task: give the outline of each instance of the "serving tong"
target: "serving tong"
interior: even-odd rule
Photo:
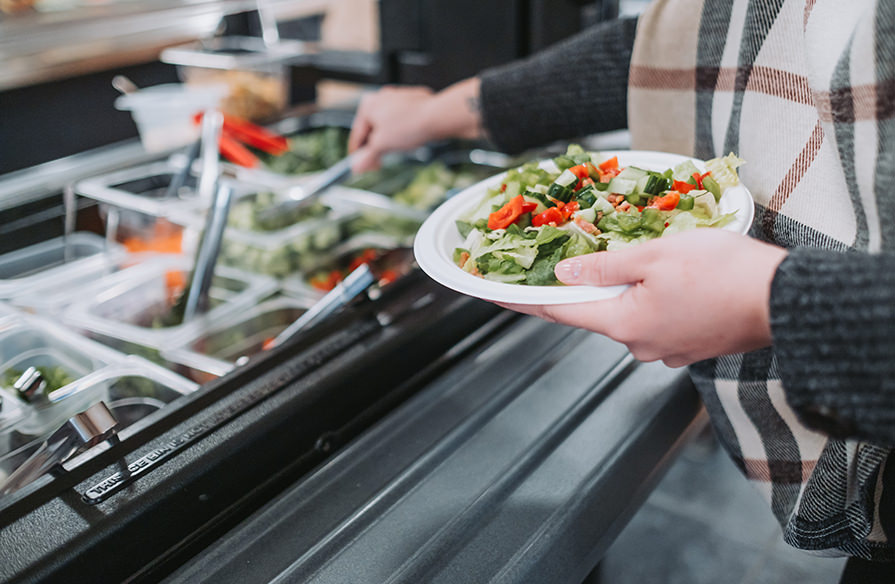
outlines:
[[[223,124],[223,114],[218,111],[208,111],[202,116],[200,156],[201,160],[201,171],[198,187],[198,195],[201,200],[210,202],[210,207],[196,257],[196,262],[186,289],[187,293],[183,321],[187,322],[208,309],[208,296],[228,217],[233,190],[226,184],[220,184],[220,166],[218,156],[218,143]]]
[[[100,401],[85,410],[73,416],[43,442],[34,453],[7,478],[0,488],[0,496],[10,494],[56,468],[90,448],[108,440],[117,439],[118,422],[104,402]]]
[[[372,298],[385,270],[400,271],[402,275],[412,268],[412,250],[403,247],[390,250],[374,260],[362,264],[353,270],[331,290],[316,302],[296,320],[265,345],[265,350],[281,345],[305,329],[309,328],[348,304],[351,300],[365,291]]]
[[[298,184],[292,185],[281,193],[285,195],[285,199],[262,210],[258,214],[258,218],[261,222],[273,219],[282,214],[292,212],[306,207],[312,204],[329,188],[349,177],[355,160],[359,155],[359,150],[339,160],[328,168]]]

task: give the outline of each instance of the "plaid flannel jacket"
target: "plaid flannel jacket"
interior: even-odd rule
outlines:
[[[705,159],[734,152],[747,161],[740,174],[757,201],[752,236],[782,245],[892,253],[895,249],[895,185],[878,180],[888,174],[879,170],[895,156],[895,0],[659,0],[640,18],[629,75],[628,108],[633,147],[676,152]],[[774,352],[769,349],[746,354],[727,356],[694,365],[691,372],[723,444],[749,480],[763,493],[783,528],[785,540],[793,546],[823,554],[848,554],[870,559],[895,559],[895,551],[883,532],[879,510],[881,500],[892,500],[895,485],[884,485],[885,463],[891,451],[871,444],[830,439],[803,426],[787,403]]]

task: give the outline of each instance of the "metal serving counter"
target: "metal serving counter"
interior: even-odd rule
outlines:
[[[658,480],[680,447],[703,423],[699,400],[684,371],[636,363],[621,346],[599,336],[498,310],[489,304],[456,295],[417,274],[399,291],[343,315],[323,330],[222,379],[123,446],[108,448],[68,473],[36,483],[0,510],[0,577],[9,582],[156,581],[166,576],[172,582],[582,582]]]
[[[332,460],[290,488],[176,572],[165,582],[448,583],[581,583],[657,481],[678,448],[702,422],[699,403],[684,371],[637,363],[622,347],[603,337],[526,317],[509,325],[497,338],[476,348],[401,407],[359,437]]]

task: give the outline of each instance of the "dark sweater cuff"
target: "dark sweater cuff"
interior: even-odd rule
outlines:
[[[542,146],[559,139],[568,139],[627,127],[627,93],[628,75],[636,27],[636,18],[623,18],[596,25],[529,58],[480,73],[483,122],[488,135],[497,147],[507,152],[517,153],[531,147]]]
[[[837,438],[858,438],[895,446],[895,256],[852,252],[844,253],[796,247],[779,266],[772,284],[770,306],[772,332],[782,380],[789,403],[806,425]]]

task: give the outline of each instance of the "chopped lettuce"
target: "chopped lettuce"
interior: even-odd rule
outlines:
[[[689,160],[663,172],[630,167],[618,169],[617,164],[598,169],[596,165],[605,158],[572,144],[565,154],[553,159],[560,172],[548,172],[533,161],[508,172],[500,184],[488,190],[482,198],[455,222],[464,244],[454,251],[454,261],[468,272],[496,282],[541,286],[558,284],[554,271],[556,264],[564,259],[605,250],[615,250],[662,236],[702,227],[721,227],[733,220],[735,213],[720,214],[717,190],[737,184],[736,169],[744,162],[732,154],[712,161],[711,175],[701,179],[696,164]],[[673,179],[696,186],[699,178],[705,183],[696,188],[672,192]],[[612,186],[629,181],[630,192],[622,192]],[[489,229],[489,216],[493,225],[508,226],[500,229]],[[520,216],[519,207],[526,206]]]

